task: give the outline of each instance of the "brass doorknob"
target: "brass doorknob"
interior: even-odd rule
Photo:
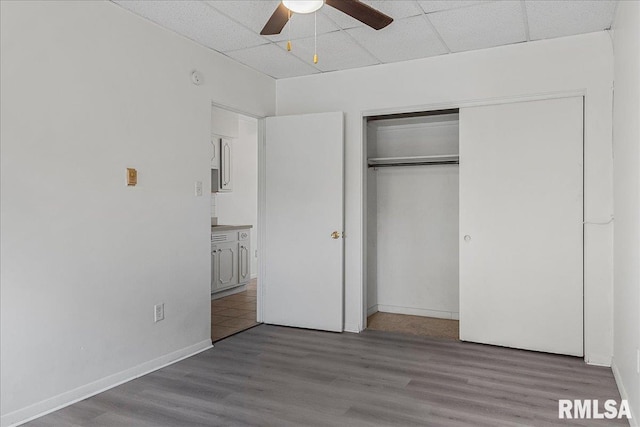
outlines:
[[[340,237],[340,233],[337,231],[335,231],[331,233],[332,240],[333,239],[338,239]]]

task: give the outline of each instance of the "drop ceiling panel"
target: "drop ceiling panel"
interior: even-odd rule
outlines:
[[[377,31],[365,26],[350,29],[346,30],[355,40],[376,57],[383,62],[394,62],[438,55],[447,53],[447,50],[426,20],[422,15],[395,21],[397,25],[391,25],[381,30]]]
[[[522,6],[520,1],[503,0],[495,2],[483,3],[473,6],[431,13],[427,15],[430,20],[449,48],[454,52],[485,48],[526,41],[526,34]]]
[[[362,2],[367,4],[376,9],[388,15],[396,20],[421,14],[422,12],[415,0],[362,0]],[[341,28],[344,29],[366,26],[359,21],[331,7],[324,7],[320,10]]]
[[[233,59],[272,77],[277,78],[285,78],[318,73],[319,71],[312,66],[307,64],[292,54],[272,43],[266,45],[230,52],[226,54]]]
[[[255,33],[259,33],[280,2],[279,0],[251,0],[241,1],[219,0],[211,0],[206,2],[211,6],[249,28]]]
[[[224,16],[205,3],[198,1],[126,1],[120,0],[115,2],[131,11],[195,41],[205,46],[221,52],[255,46],[268,43],[268,40],[254,33]]]
[[[383,30],[375,31],[353,18],[327,5],[321,8],[317,14],[294,14],[291,21],[279,35],[262,37],[259,33],[281,0],[111,0],[119,5],[164,27],[276,78],[283,78],[405,60],[522,42],[591,32],[611,28],[617,0],[361,0],[369,5],[392,17],[395,21]],[[312,65],[315,18],[317,22],[319,65]],[[288,53],[284,48],[289,37],[293,42],[293,52]]]
[[[317,53],[320,61],[314,66],[322,71],[330,71],[361,67],[376,64],[380,62],[374,58],[365,50],[354,42],[347,34],[342,31],[334,32],[318,36],[317,43]],[[292,41],[292,54],[298,57],[307,63],[312,64],[314,52],[314,37],[309,38]],[[280,46],[284,48],[287,42],[281,42]]]
[[[574,1],[551,2],[525,1],[531,40],[544,39],[579,34],[607,29],[611,26],[615,10],[616,1],[601,0],[597,1]]]
[[[290,39],[297,39],[311,37],[314,35],[314,29],[317,22],[317,34],[323,34],[339,30],[339,29],[332,21],[322,14],[312,14],[293,14],[289,23],[284,28],[281,34],[268,37],[274,41],[282,41]]]
[[[241,23],[256,33],[259,34],[266,23],[277,7],[280,1],[267,0],[263,1],[211,0],[206,3],[228,16]],[[287,40],[290,36],[292,39],[303,38],[313,36],[314,32],[314,14],[293,14],[290,22],[284,28],[281,34],[272,36],[265,36],[272,41],[278,41]],[[317,30],[318,34],[328,33],[339,29],[332,21],[322,14],[317,14]]]
[[[475,5],[483,3],[487,3],[496,0],[419,0],[418,2],[422,10],[426,13],[430,13],[438,11],[461,8]]]

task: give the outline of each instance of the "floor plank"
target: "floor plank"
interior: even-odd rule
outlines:
[[[558,399],[620,399],[610,368],[589,366],[577,358],[404,334],[368,330],[360,334],[343,334],[261,325],[216,343],[214,348],[31,422],[28,426],[302,426],[567,426],[629,425],[625,420],[558,420]]]

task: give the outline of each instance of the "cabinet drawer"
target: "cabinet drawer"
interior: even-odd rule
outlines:
[[[228,232],[220,232],[212,233],[211,236],[211,242],[213,243],[230,242],[237,241],[238,239],[238,233],[234,231],[230,231]]]

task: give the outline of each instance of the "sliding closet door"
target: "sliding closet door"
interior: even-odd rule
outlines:
[[[460,334],[462,340],[533,350],[579,356],[583,353],[583,97],[567,98],[466,108],[460,110]]]

